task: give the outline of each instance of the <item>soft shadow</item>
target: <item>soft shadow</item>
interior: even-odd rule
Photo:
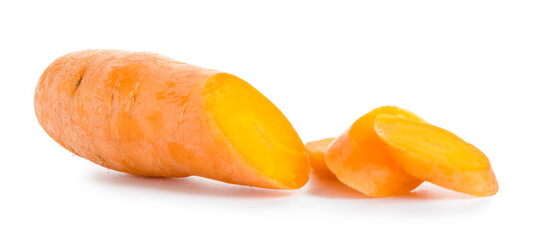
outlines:
[[[443,188],[428,182],[425,182],[417,188],[408,194],[400,196],[392,197],[395,198],[401,199],[420,200],[455,200],[474,199],[479,198],[467,194],[461,193]]]
[[[326,198],[364,199],[370,200],[373,199],[388,199],[393,200],[397,199],[401,200],[446,200],[469,199],[475,199],[476,197],[446,189],[435,185],[431,183],[425,182],[413,191],[405,195],[388,197],[370,197],[351,188],[334,178],[325,178],[313,173],[308,184],[307,193],[313,195]]]
[[[400,214],[407,214],[411,216],[415,215],[425,217],[448,214],[460,214],[471,213],[477,211],[482,211],[489,203],[491,199],[475,197],[461,193],[442,188],[431,183],[426,182],[410,193],[402,196],[384,197],[370,197],[348,187],[336,179],[325,179],[316,175],[312,175],[309,184],[305,187],[307,194],[330,199],[342,199],[347,200],[351,203],[342,206],[348,206],[350,212],[364,212],[367,214],[383,214],[391,216],[396,216]]]
[[[259,188],[225,183],[217,181],[194,176],[183,178],[152,178],[140,177],[126,174],[109,172],[105,174],[101,173],[94,176],[95,180],[101,183],[126,187],[143,189],[155,191],[160,191],[181,194],[199,195],[215,197],[244,198],[270,198],[287,197],[296,194],[297,191],[287,190],[276,190]]]
[[[327,198],[334,198],[357,199],[368,199],[369,197],[347,186],[336,179],[326,178],[320,176],[312,173],[308,185],[307,189],[307,193],[315,196]]]

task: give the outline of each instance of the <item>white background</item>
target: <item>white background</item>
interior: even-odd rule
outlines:
[[[0,2],[0,136],[1,156],[0,239],[192,239],[196,238],[307,239],[374,239],[378,238],[457,239],[504,237],[511,239],[543,239],[543,234],[544,108],[544,6],[542,1],[416,1],[246,1],[201,1],[197,3],[150,1],[49,1],[4,1]],[[490,159],[500,185],[499,194],[488,198],[475,198],[443,189],[430,184],[424,184],[409,196],[371,199],[338,184],[313,177],[305,187],[296,191],[276,191],[230,185],[193,177],[185,179],[144,179],[110,171],[73,155],[54,142],[39,126],[33,111],[33,89],[41,73],[54,59],[68,52],[91,48],[105,48],[156,52],[181,61],[234,74],[248,81],[275,103],[291,121],[304,142],[338,135],[360,116],[378,106],[396,105],[412,111],[434,124],[450,130],[481,149]]]

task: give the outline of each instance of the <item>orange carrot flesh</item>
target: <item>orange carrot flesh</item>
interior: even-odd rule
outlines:
[[[304,145],[287,119],[270,101],[244,81],[232,75],[179,62],[157,54],[109,50],[87,50],[68,54],[54,61],[43,73],[37,86],[35,96],[35,109],[38,120],[47,133],[62,146],[74,153],[104,167],[136,175],[155,177],[179,177],[195,175],[231,183],[268,188],[285,189],[301,188],[309,178],[309,162],[304,152]]]
[[[233,145],[250,165],[254,167],[267,177],[288,188],[300,188],[307,182],[309,173],[308,159],[304,151],[304,146],[295,130],[280,110],[258,91],[242,80],[229,74],[217,74],[208,79],[206,86],[206,107],[221,130]]]
[[[312,169],[319,175],[323,177],[330,178],[336,178],[334,174],[330,171],[326,164],[324,157],[324,153],[326,149],[335,138],[327,138],[321,140],[309,142],[305,144],[306,152],[309,158]]]
[[[379,138],[374,129],[374,120],[378,115],[386,113],[395,115],[399,115],[419,121],[423,121],[421,118],[410,112],[397,107],[380,107],[366,114],[357,120],[351,127],[332,142],[325,152],[325,160],[326,164],[332,173],[342,182],[350,187],[363,193],[369,196],[378,197],[383,197],[406,194],[422,183],[422,180],[410,175],[397,166],[391,157],[384,142]]]
[[[488,159],[482,152],[472,145],[466,142],[451,132],[427,123],[393,115],[384,114],[376,117],[374,124],[375,129],[378,135],[387,145],[388,149],[397,165],[409,174],[436,184],[443,187],[457,191],[477,196],[487,196],[494,195],[498,190],[498,184]]]

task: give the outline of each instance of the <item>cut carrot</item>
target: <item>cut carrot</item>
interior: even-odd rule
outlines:
[[[342,182],[350,187],[363,193],[369,196],[378,197],[382,197],[405,194],[409,192],[422,183],[422,180],[408,174],[398,167],[393,161],[387,150],[385,143],[379,138],[374,130],[374,119],[379,115],[384,113],[398,115],[418,121],[423,121],[421,118],[410,112],[397,107],[380,107],[368,113],[360,118],[345,132],[333,141],[325,151],[325,160],[326,164],[332,173]]]
[[[334,174],[330,171],[325,162],[324,158],[324,154],[325,150],[335,138],[327,138],[321,140],[305,143],[306,152],[309,157],[311,166],[314,171],[319,175],[323,177],[330,178],[335,178]]]
[[[68,150],[99,165],[119,171],[142,176],[159,177],[181,177],[195,175],[231,183],[268,188],[287,189],[301,188],[308,180],[310,168],[303,144],[295,130],[278,108],[248,83],[232,75],[179,62],[157,54],[109,50],[86,50],[65,55],[52,63],[41,76],[35,95],[35,109],[39,122],[50,136]]]
[[[428,181],[449,189],[477,196],[487,196],[494,195],[498,190],[498,184],[488,159],[482,152],[472,145],[466,142],[451,132],[424,122],[387,114],[376,116],[374,124],[375,129],[380,138],[386,143],[395,163],[406,172],[414,176]]]

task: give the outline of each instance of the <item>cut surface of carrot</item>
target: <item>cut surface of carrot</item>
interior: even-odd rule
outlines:
[[[314,171],[320,176],[328,178],[336,178],[332,172],[330,171],[325,162],[324,155],[325,150],[335,138],[328,138],[320,140],[309,142],[305,144],[306,152],[309,157],[311,166]]]
[[[342,182],[350,187],[363,193],[369,196],[378,197],[383,197],[406,194],[422,183],[422,180],[410,175],[397,166],[393,161],[384,142],[379,138],[374,129],[374,119],[379,115],[384,113],[398,115],[418,121],[424,121],[414,114],[401,108],[385,106],[375,109],[358,119],[351,127],[332,142],[325,152],[325,161],[327,166],[334,175]]]
[[[222,132],[249,164],[257,169],[267,177],[276,181],[289,188],[300,188],[306,182],[309,171],[303,144],[295,130],[280,110],[258,91],[244,81],[230,74],[217,74],[208,79],[205,87],[206,107]]]
[[[494,195],[498,190],[498,184],[488,159],[482,152],[472,145],[466,142],[451,132],[424,122],[387,114],[383,114],[376,117],[374,127],[379,137],[386,143],[395,163],[406,172],[414,176],[446,188],[476,196],[487,196]]]

